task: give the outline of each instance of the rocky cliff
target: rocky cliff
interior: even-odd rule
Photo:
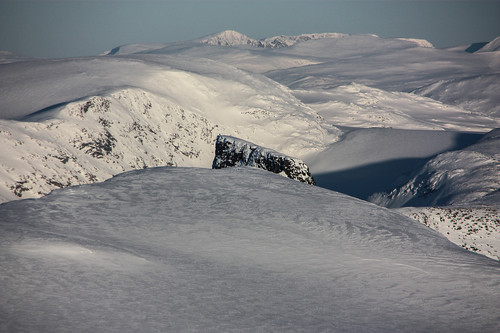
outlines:
[[[215,157],[213,163],[213,169],[219,169],[227,167],[240,166],[247,166],[259,168],[276,173],[285,175],[290,178],[302,182],[315,185],[315,181],[312,176],[307,165],[301,160],[287,156],[277,152],[234,137],[219,135],[216,141]]]

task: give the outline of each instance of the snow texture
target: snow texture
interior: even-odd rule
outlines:
[[[332,33],[274,37],[255,40],[234,31],[227,31],[195,40],[165,44],[134,44],[119,46],[101,56],[69,59],[36,60],[2,51],[0,59],[0,202],[41,196],[61,187],[102,181],[127,170],[169,165],[180,166],[211,167],[214,158],[213,148],[217,135],[222,133],[301,159],[307,163],[320,186],[394,207],[405,205],[451,205],[455,208],[496,207],[500,205],[498,147],[495,130],[474,146],[481,134],[500,127],[500,53],[495,51],[499,39],[490,42],[481,52],[463,52],[467,47],[444,50],[435,49],[426,41],[404,38],[383,38],[373,35],[351,35]]]
[[[14,201],[0,205],[0,291],[0,331],[87,332],[93,331],[192,332],[320,331],[343,332],[498,332],[500,328],[500,267],[498,262],[464,250],[423,225],[387,209],[334,192],[300,183],[262,170],[251,168],[229,168],[218,170],[190,168],[152,168],[123,174],[103,183],[60,189],[40,199]]]
[[[290,157],[274,151],[237,138],[219,135],[216,142],[215,157],[213,163],[213,169],[218,169],[237,166],[246,166],[260,168],[274,173],[283,174],[292,179],[309,184],[316,185],[315,181],[312,176],[307,165],[302,161],[296,158]]]

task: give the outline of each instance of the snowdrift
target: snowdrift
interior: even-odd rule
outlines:
[[[87,332],[92,331],[122,332],[131,330],[154,332],[177,331],[268,331],[447,332],[466,331],[499,332],[499,263],[461,249],[423,225],[391,211],[347,196],[297,182],[259,169],[233,168],[218,170],[187,168],[153,168],[123,174],[103,183],[61,189],[40,199],[15,201],[0,205],[0,264],[2,268],[0,308],[0,326],[3,331]]]

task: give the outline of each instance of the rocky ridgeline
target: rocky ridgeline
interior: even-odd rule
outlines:
[[[277,152],[234,137],[219,135],[216,141],[215,157],[213,163],[213,169],[218,169],[237,166],[246,166],[259,168],[279,174],[283,174],[292,179],[309,184],[316,184],[311,174],[307,165],[301,160],[284,155]]]

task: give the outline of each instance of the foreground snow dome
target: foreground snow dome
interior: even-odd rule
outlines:
[[[76,332],[105,331],[177,332],[190,331],[218,332],[227,331],[250,332],[262,331],[399,332],[497,332],[500,328],[500,263],[459,248],[425,226],[389,210],[337,193],[299,182],[260,169],[234,168],[217,170],[190,168],[154,168],[129,172],[102,183],[62,189],[42,198],[9,202],[0,206],[0,265],[2,269],[0,308],[0,331]]]

